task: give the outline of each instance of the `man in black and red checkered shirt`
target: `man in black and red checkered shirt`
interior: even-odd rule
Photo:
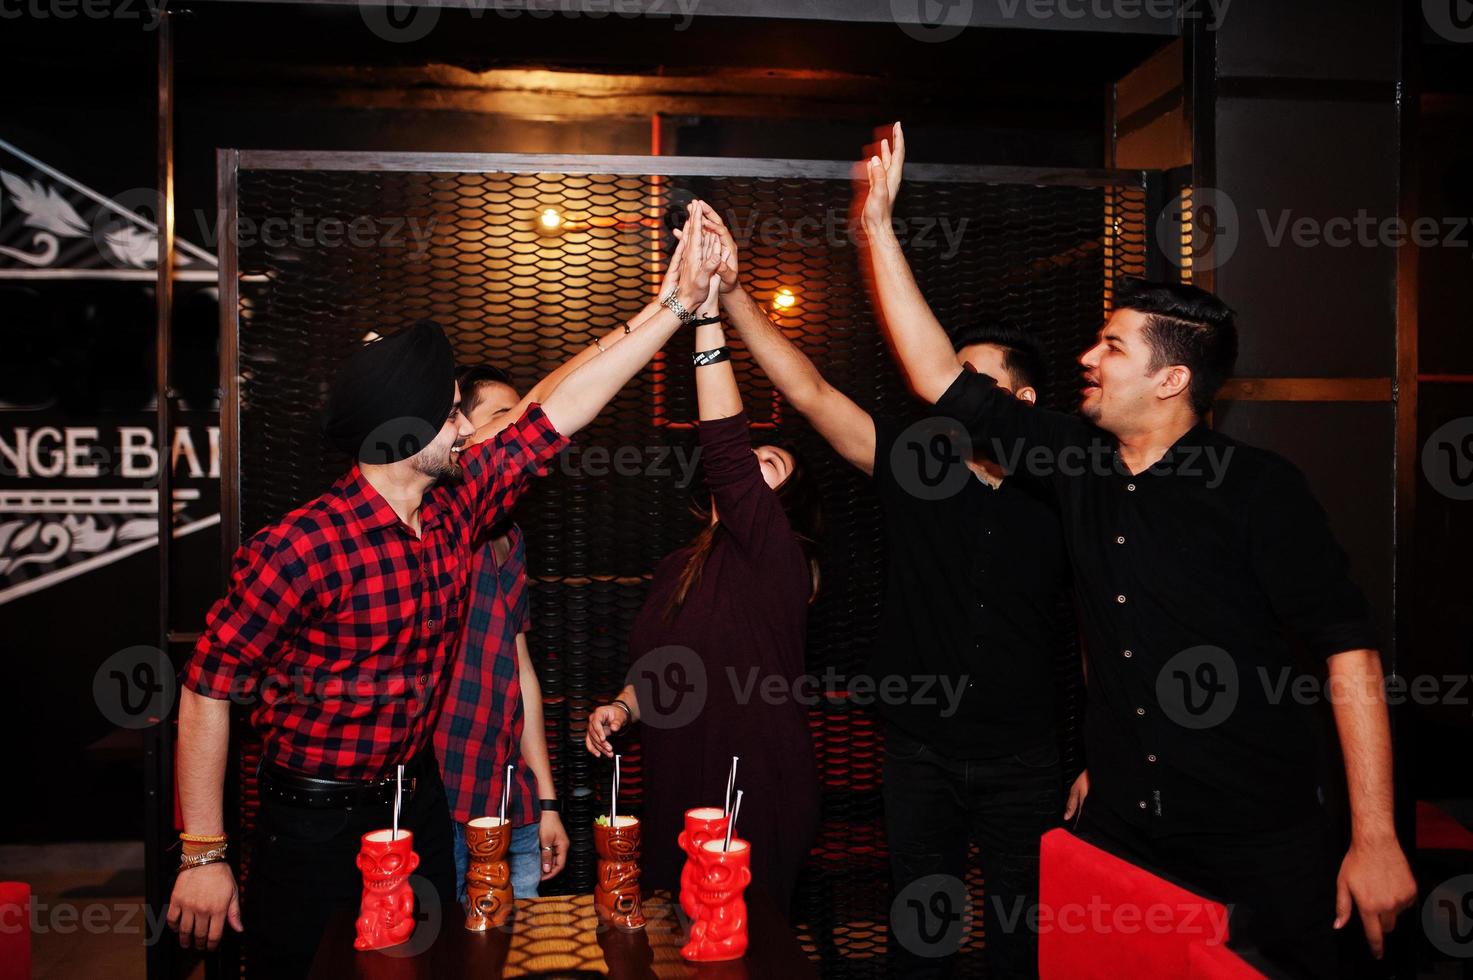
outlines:
[[[530,619],[527,589],[525,540],[520,528],[509,520],[477,538],[464,630],[436,727],[434,742],[453,822],[457,885],[463,901],[469,857],[462,825],[472,818],[499,813],[507,766],[513,770],[505,812],[513,827],[508,857],[514,894],[519,897],[537,896],[541,883],[563,871],[570,841],[562,824],[543,723],[540,681],[531,660],[526,637]],[[461,410],[476,428],[476,440],[492,439],[521,416],[530,405],[545,401],[577,368],[624,335],[620,324],[553,371],[523,396],[506,373],[489,363],[467,367],[458,374]],[[665,296],[677,287],[678,268],[673,264],[656,296]],[[631,329],[660,312],[661,306],[655,300],[631,322]]]
[[[453,909],[455,890],[448,810],[431,740],[460,629],[476,533],[500,521],[531,479],[692,314],[709,290],[719,256],[694,222],[687,225],[675,290],[652,318],[637,318],[572,372],[542,406],[534,404],[495,438],[466,447],[475,430],[460,413],[452,352],[441,328],[428,322],[366,345],[350,355],[328,400],[324,433],[329,443],[359,460],[329,491],[252,536],[237,552],[230,590],[213,608],[184,677],[179,723],[178,778],[184,856],[166,917],[186,947],[214,948],[226,924],[245,933],[250,971],[274,978],[304,975],[330,916],[358,905],[362,879],[355,863],[362,833],[390,825],[398,765],[407,767],[400,825],[414,834],[420,903],[437,894],[442,908]],[[232,700],[246,702],[264,748],[247,909],[243,918],[234,879],[224,855],[223,787]]]

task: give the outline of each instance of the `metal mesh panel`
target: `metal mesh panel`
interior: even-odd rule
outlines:
[[[327,488],[346,463],[321,448],[317,427],[322,397],[341,357],[361,337],[431,315],[449,327],[461,363],[488,361],[506,368],[522,390],[651,299],[675,240],[669,230],[693,195],[711,202],[739,239],[743,281],[834,384],[871,412],[903,415],[913,409],[876,325],[849,227],[851,184],[837,177],[740,176],[745,161],[727,161],[719,176],[479,172],[437,172],[427,157],[424,170],[249,169],[239,171],[239,531],[246,535]],[[548,739],[573,847],[568,869],[553,891],[584,892],[592,888],[591,822],[606,790],[605,768],[581,748],[587,713],[620,687],[627,664],[626,637],[658,558],[687,542],[697,529],[686,509],[694,491],[663,447],[693,450],[694,388],[685,335],[625,388],[519,507],[533,577],[531,647],[542,676]],[[1056,381],[1074,376],[1073,359],[1097,328],[1115,278],[1144,272],[1145,208],[1140,183],[988,183],[974,179],[908,179],[897,212],[917,279],[941,321],[951,327],[1000,312],[1031,328],[1041,339]],[[823,780],[823,824],[794,909],[799,937],[829,975],[885,976],[888,868],[880,819],[881,738],[873,711],[834,696],[810,712]],[[882,582],[880,516],[861,475],[842,462],[776,394],[734,339],[736,371],[752,418],[801,449],[825,489],[824,588],[811,614],[808,660],[812,672],[857,673],[876,629]],[[1077,771],[1078,653],[1071,640],[1060,658],[1065,769]],[[639,803],[643,774],[637,745],[625,757],[625,805]],[[968,944],[968,970],[980,970],[980,923]],[[615,467],[619,447],[634,447],[636,466]],[[791,306],[770,305],[781,289],[791,290]],[[546,209],[556,210],[558,228],[540,226]],[[247,763],[243,803],[254,801]],[[772,173],[771,161],[745,172]]]

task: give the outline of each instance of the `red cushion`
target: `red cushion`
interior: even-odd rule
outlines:
[[[1039,969],[1041,980],[1071,980],[1085,976],[1244,977],[1261,976],[1223,946],[1228,936],[1226,906],[1201,897],[1087,843],[1058,828],[1042,837],[1041,852]],[[1193,954],[1193,946],[1221,952],[1224,956]],[[1218,971],[1198,974],[1193,969]]]
[[[1416,805],[1416,846],[1418,850],[1473,850],[1473,833],[1442,809],[1427,801],[1418,801]]]
[[[0,882],[0,980],[31,980],[30,888],[27,884],[19,882]]]

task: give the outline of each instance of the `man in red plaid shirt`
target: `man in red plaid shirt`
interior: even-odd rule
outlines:
[[[469,858],[462,825],[474,817],[499,813],[507,766],[512,766],[511,794],[505,808],[514,829],[508,855],[514,894],[521,897],[537,896],[540,884],[563,871],[569,846],[551,770],[543,720],[540,682],[531,661],[526,636],[530,621],[527,590],[525,540],[520,528],[510,520],[478,538],[462,638],[433,740],[452,816],[458,896],[463,903]],[[505,372],[489,364],[465,368],[457,375],[462,412],[476,429],[474,440],[492,439],[533,405],[545,401],[570,374],[625,335],[620,324],[545,377],[525,395],[520,395]],[[656,296],[664,297],[678,286],[679,263],[673,262]],[[652,301],[631,323],[632,330],[660,313],[661,305]]]
[[[166,917],[184,945],[213,949],[227,924],[245,933],[250,970],[274,978],[304,975],[331,915],[357,908],[362,880],[354,862],[362,833],[390,825],[397,765],[407,767],[401,826],[414,833],[422,877],[445,904],[455,896],[448,809],[431,741],[459,631],[477,533],[500,522],[529,481],[687,319],[709,290],[719,256],[696,222],[687,222],[676,288],[653,318],[631,321],[611,344],[604,341],[541,406],[533,404],[497,438],[467,447],[474,430],[459,410],[453,358],[442,329],[429,322],[367,345],[348,358],[329,399],[325,431],[329,444],[354,454],[359,462],[326,493],[252,536],[237,553],[230,591],[215,605],[185,673],[180,707],[177,773],[184,853]],[[260,803],[248,903],[243,922],[235,881],[224,856],[223,792],[232,699],[246,699],[263,745]]]

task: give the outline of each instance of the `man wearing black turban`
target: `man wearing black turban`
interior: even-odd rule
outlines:
[[[347,358],[327,402],[322,432],[328,445],[352,456],[355,465],[329,491],[252,536],[236,553],[230,591],[214,606],[184,675],[179,722],[178,775],[183,858],[166,917],[184,945],[213,949],[227,924],[245,932],[248,969],[274,980],[305,975],[329,918],[359,908],[366,881],[411,871],[440,894],[442,909],[455,907],[450,818],[431,739],[462,618],[475,535],[502,520],[533,477],[657,351],[714,287],[720,244],[690,220],[675,259],[677,286],[653,316],[636,318],[579,364],[554,391],[491,439],[467,444],[476,431],[459,411],[451,347],[440,326],[427,321],[366,345]],[[232,699],[251,706],[251,723],[261,736],[260,797],[248,904],[243,917],[226,852],[222,801]],[[399,828],[410,833],[418,869],[384,868],[360,838],[392,823],[400,766],[404,772]],[[360,940],[384,941],[384,910],[360,919]]]
[[[323,433],[326,444],[363,463],[380,465],[412,458],[431,442],[453,407],[455,358],[443,330],[432,320],[421,320],[401,332],[366,344],[344,362],[329,396],[323,416]]]

